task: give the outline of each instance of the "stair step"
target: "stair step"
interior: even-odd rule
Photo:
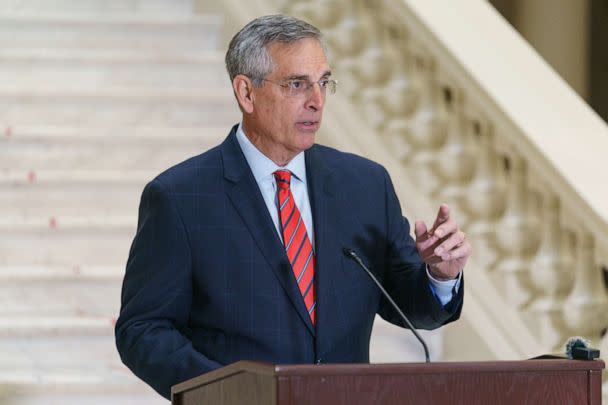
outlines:
[[[105,267],[84,268],[76,267],[71,268],[63,267],[23,266],[0,267],[0,316],[70,316],[111,317],[117,315],[120,309],[120,294],[124,269],[109,266]]]
[[[102,336],[45,336],[10,338],[0,338],[0,354],[3,360],[0,370],[8,368],[21,369],[30,369],[34,370],[19,377],[26,381],[38,377],[35,375],[51,368],[73,370],[77,369],[84,370],[88,365],[93,369],[97,369],[99,375],[91,374],[81,376],[81,381],[98,380],[102,370],[108,375],[116,374],[113,370],[122,369],[114,344],[112,335],[107,334]]]
[[[76,232],[89,229],[99,232],[108,231],[121,231],[133,228],[135,219],[130,216],[119,217],[115,216],[103,217],[99,216],[93,217],[82,216],[78,217],[68,217],[54,218],[50,222],[48,218],[42,217],[12,217],[4,216],[0,218],[0,232],[4,232],[8,230],[15,233],[44,232],[51,232],[57,234],[64,232]]]
[[[62,83],[62,87],[91,88],[124,86],[133,88],[146,87],[168,88],[183,87],[212,87],[222,82],[229,89],[229,79],[224,67],[223,54],[219,52],[168,52],[161,54],[137,50],[53,49],[6,48],[0,50],[0,75],[3,79],[3,86],[15,89],[34,89],[45,86],[49,83]]]
[[[7,387],[6,392],[0,394],[0,400],[6,397],[16,401],[7,403],[31,403],[36,397],[40,400],[43,396],[50,400],[61,400],[56,404],[73,403],[79,402],[62,402],[66,400],[85,399],[82,403],[90,403],[88,398],[96,395],[98,400],[105,398],[107,403],[126,403],[112,401],[120,399],[126,394],[135,399],[142,395],[154,401],[160,398],[154,391],[139,380],[122,364],[116,349],[111,328],[106,328],[103,334],[82,334],[72,329],[71,334],[53,334],[53,331],[37,329],[35,334],[28,335],[0,336],[0,386]],[[47,405],[56,402],[33,402]],[[31,319],[40,321],[44,319]]]
[[[0,339],[21,339],[25,338],[34,339],[46,339],[50,337],[66,337],[113,336],[116,317],[116,316],[32,316],[25,317],[21,316],[4,316],[0,317]]]
[[[94,263],[98,265],[122,265],[126,262],[131,241],[135,233],[136,227],[136,214],[125,217],[102,216],[90,217],[53,217],[49,218],[41,217],[0,217],[0,266],[30,265],[41,266],[80,266],[84,263]]]
[[[213,147],[220,143],[226,135],[227,128],[219,129],[203,129],[182,131],[178,128],[160,128],[149,131],[140,131],[133,133],[130,128],[99,129],[89,132],[89,128],[69,128],[62,132],[58,129],[50,128],[31,129],[18,127],[9,131],[10,136],[0,137],[0,168],[21,169],[65,169],[134,170],[149,170],[153,174]]]
[[[25,282],[34,281],[38,282],[47,281],[60,281],[64,280],[71,281],[85,281],[89,282],[100,281],[111,281],[122,280],[124,273],[124,266],[103,266],[86,265],[73,267],[59,266],[0,266],[0,283],[11,282]]]
[[[118,186],[137,184],[151,179],[149,171],[113,171],[109,170],[105,171],[89,170],[47,170],[33,171],[2,169],[0,172],[0,187],[6,187],[10,186],[21,187],[52,187],[64,184],[85,185],[94,183],[99,184],[115,184]]]
[[[32,139],[44,141],[73,142],[75,138],[82,138],[86,141],[89,138],[122,137],[127,138],[132,137],[136,139],[143,138],[167,138],[180,140],[197,137],[210,137],[218,133],[222,133],[227,135],[229,128],[222,126],[218,127],[204,126],[189,127],[183,126],[184,127],[118,126],[111,127],[89,126],[39,126],[26,124],[2,128],[0,128],[0,135],[9,139],[4,139],[5,142],[9,142],[13,139],[17,141],[21,139],[28,140]]]
[[[218,48],[221,18],[214,16],[169,17],[165,16],[119,15],[102,15],[54,14],[5,12],[0,15],[0,47],[38,48],[42,47],[61,48],[103,48],[160,49],[165,48],[190,49],[193,53]]]
[[[115,319],[107,317],[98,317],[0,316],[0,386],[0,402],[15,404],[85,404],[93,403],[104,404],[161,403],[168,403],[151,389],[133,375],[122,363],[116,350],[113,331]]]
[[[110,127],[125,125],[170,126],[210,126],[227,128],[240,120],[240,113],[231,91],[202,89],[165,91],[135,91],[125,88],[110,89],[102,88],[93,91],[61,90],[17,91],[0,89],[0,125],[4,127],[17,126],[21,123],[41,125],[78,125]]]
[[[55,12],[58,10],[68,11],[72,13],[100,14],[101,13],[119,13],[156,14],[187,15],[192,14],[195,8],[192,0],[3,0],[0,4],[0,13],[11,12]]]
[[[8,46],[0,49],[0,59],[1,63],[22,62],[36,63],[47,62],[53,62],[96,63],[113,63],[118,64],[139,63],[156,64],[161,65],[174,63],[185,64],[189,63],[200,64],[211,64],[223,71],[225,70],[224,64],[225,50],[205,50],[197,52],[187,49],[176,48],[162,49],[152,49],[142,48],[135,49],[113,48],[50,48],[46,47],[34,48],[24,48]]]
[[[0,368],[0,403],[14,405],[114,405],[166,405],[168,402],[135,376],[124,365],[101,366],[92,364],[82,367],[64,367],[60,369],[13,368],[5,371]],[[84,354],[84,358],[90,358],[90,355]],[[81,344],[89,342],[77,342]]]
[[[70,216],[130,216],[136,217],[140,196],[145,184],[153,178],[156,173],[128,171],[72,171],[44,170],[36,171],[13,170],[9,171],[0,171],[0,210],[5,216],[20,217],[42,217],[46,218]]]
[[[96,384],[77,389],[73,383],[69,385],[57,384],[53,383],[52,388],[53,392],[46,386],[30,388],[31,386],[15,388],[14,392],[7,389],[8,392],[3,396],[0,392],[0,403],[12,405],[103,405],[109,404],[116,405],[167,405],[168,403],[166,399],[157,394],[150,388],[146,386],[134,392],[123,392],[108,384]],[[1,402],[4,397],[6,402]],[[135,378],[133,375],[129,378]]]

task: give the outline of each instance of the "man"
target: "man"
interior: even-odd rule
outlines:
[[[134,373],[168,399],[172,385],[241,359],[286,363],[369,362],[370,333],[376,312],[395,325],[403,323],[362,269],[342,253],[344,247],[352,248],[374,272],[417,328],[431,329],[459,318],[464,293],[460,274],[470,253],[470,245],[443,205],[429,231],[421,220],[415,224],[417,240],[413,241],[386,169],[368,160],[314,144],[327,93],[336,90],[318,29],[305,22],[286,16],[264,16],[249,23],[231,41],[225,61],[242,114],[242,123],[232,129],[223,144],[167,170],[147,185],[141,199],[138,228],[131,250],[123,286],[121,314],[116,325],[116,341],[122,359]]]

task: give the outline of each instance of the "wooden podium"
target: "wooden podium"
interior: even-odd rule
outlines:
[[[172,387],[172,405],[210,404],[225,405],[249,404],[280,405],[313,404],[317,405],[364,404],[467,404],[493,405],[538,404],[601,404],[601,375],[604,364],[602,360],[582,361],[561,359],[515,361],[451,363],[377,364],[279,365],[241,361],[195,378]]]

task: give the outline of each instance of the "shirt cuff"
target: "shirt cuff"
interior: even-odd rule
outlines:
[[[427,265],[426,268],[427,276],[429,280],[429,284],[433,293],[440,303],[444,306],[449,303],[452,299],[458,292],[460,287],[462,275],[462,271],[460,271],[457,278],[450,280],[445,280],[443,281],[435,279],[430,273]]]

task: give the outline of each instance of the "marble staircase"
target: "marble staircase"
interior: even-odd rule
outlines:
[[[143,185],[160,171],[219,142],[239,116],[223,68],[223,53],[219,48],[220,16],[195,14],[193,0],[0,0],[0,223],[0,404],[144,404],[167,403],[122,366],[114,345],[113,327],[118,311],[121,282],[129,246],[135,230],[137,206]]]

